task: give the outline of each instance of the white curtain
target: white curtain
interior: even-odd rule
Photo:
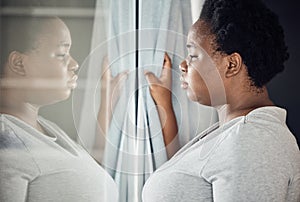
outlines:
[[[186,36],[189,28],[192,24],[191,5],[190,1],[184,0],[130,0],[126,1],[120,0],[98,0],[97,2],[91,53],[81,68],[79,87],[74,93],[73,106],[81,110],[74,110],[74,116],[79,134],[80,140],[84,147],[94,155],[103,157],[102,164],[118,184],[120,201],[136,202],[141,201],[141,194],[143,185],[151,173],[167,160],[166,152],[158,114],[150,93],[144,74],[144,70],[153,71],[158,77],[160,74],[165,51],[171,56],[173,67],[173,77],[172,92],[173,104],[178,124],[180,145],[183,145],[204,129],[216,122],[217,116],[214,109],[190,102],[181,88],[179,80],[180,74],[178,67],[180,63],[186,56]],[[104,55],[108,55],[110,67],[113,77],[121,72],[128,71],[128,77],[119,96],[119,100],[115,107],[108,132],[106,135],[105,152],[94,150],[95,146],[97,117],[100,99],[101,62]]]

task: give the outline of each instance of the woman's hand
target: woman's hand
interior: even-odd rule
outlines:
[[[112,76],[107,56],[102,61],[101,88],[101,94],[100,107],[98,113],[97,122],[98,120],[98,125],[97,129],[98,133],[96,136],[94,148],[93,155],[97,161],[101,163],[103,159],[103,155],[105,147],[106,137],[109,127],[114,109],[116,104],[119,99],[122,90],[128,75],[127,71],[120,73],[114,77]]]
[[[164,107],[172,107],[172,101],[171,99],[172,95],[171,91],[172,83],[172,66],[171,61],[167,53],[165,53],[163,67],[161,73],[160,78],[156,77],[153,73],[148,71],[146,72],[145,73],[146,78],[150,87],[150,92],[153,99],[156,104],[156,105]]]
[[[156,105],[160,120],[164,141],[166,148],[168,158],[171,158],[176,152],[179,148],[178,134],[178,128],[176,119],[172,104],[172,94],[171,90],[172,84],[172,65],[169,56],[165,53],[163,66],[160,78],[156,77],[152,72],[144,72],[149,85],[151,95]]]
[[[112,76],[109,64],[108,59],[109,58],[105,57],[102,62],[102,66],[101,85],[101,95],[100,106],[98,114],[98,123],[102,134],[106,135],[110,123],[113,112],[114,109],[117,102],[118,101],[125,82],[129,73],[126,71],[120,73],[114,77]]]
[[[112,76],[109,64],[108,58],[106,56],[103,60],[102,65],[101,85],[101,103],[106,103],[104,104],[108,106],[106,107],[114,108],[120,96],[123,87],[128,75],[128,72],[126,71],[120,73],[114,77]]]
[[[105,119],[110,121],[110,118],[113,111],[117,102],[118,101],[125,82],[129,73],[126,71],[120,73],[114,77],[112,76],[109,64],[108,58],[104,57],[104,58],[102,62],[101,89],[101,102],[99,111],[105,112],[109,112],[109,114],[105,113],[106,115]]]

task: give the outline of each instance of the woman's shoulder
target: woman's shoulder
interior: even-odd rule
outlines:
[[[10,124],[8,119],[6,119],[6,116],[2,114],[0,114],[0,151],[3,152],[3,151],[12,149],[19,150],[26,150],[26,147],[24,142],[17,133],[13,126]]]
[[[236,122],[226,129],[224,132],[229,134],[232,138],[232,139],[240,142],[244,139],[247,141],[256,142],[263,145],[270,144],[283,144],[296,144],[296,140],[294,136],[289,129],[286,124],[286,111],[282,108],[271,106],[273,107],[262,107],[254,110],[249,113],[241,118]]]
[[[253,112],[241,119],[223,132],[225,137],[219,149],[222,153],[230,159],[241,162],[262,162],[277,163],[283,166],[287,167],[291,166],[291,168],[296,166],[300,167],[300,154],[296,139],[285,123],[285,115],[283,110],[279,110],[272,108],[268,109],[264,108],[259,110],[258,112]]]
[[[0,168],[1,172],[5,173],[9,172],[10,173],[21,174],[21,175],[25,174],[33,177],[39,175],[39,168],[35,162],[30,150],[26,144],[26,139],[24,139],[22,135],[18,134],[18,132],[8,123],[9,121],[0,113]]]
[[[271,170],[276,168],[277,171],[284,172],[289,176],[299,175],[300,161],[300,152],[296,140],[288,128],[279,123],[272,126],[268,125],[267,122],[261,122],[258,118],[254,121],[250,120],[244,120],[248,118],[246,117],[236,122],[221,132],[220,136],[222,140],[211,155],[205,170],[213,173],[217,170],[214,168],[219,168],[222,170],[234,170],[235,173],[244,172],[245,169],[250,170],[260,169]]]
[[[231,146],[232,149],[241,149],[242,151],[249,152],[253,149],[253,152],[260,151],[269,151],[274,154],[279,152],[283,155],[289,156],[292,154],[299,155],[299,150],[296,139],[289,129],[285,124],[277,122],[272,122],[258,119],[260,118],[246,120],[247,118],[246,116],[245,118],[223,132],[227,135],[224,142],[226,142],[231,145],[236,145],[233,147]]]

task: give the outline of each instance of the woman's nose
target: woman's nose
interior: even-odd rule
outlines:
[[[78,70],[79,66],[79,65],[75,59],[71,56],[70,55],[69,69],[69,71],[74,71],[74,72]]]
[[[179,68],[183,73],[187,73],[188,67],[186,60],[184,60],[180,63]]]

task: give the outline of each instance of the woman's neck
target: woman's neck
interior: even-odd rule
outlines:
[[[220,125],[222,125],[237,117],[246,115],[253,110],[261,107],[268,106],[273,106],[274,104],[269,98],[267,90],[264,86],[263,88],[257,90],[257,91],[253,90],[248,92],[243,93],[238,96],[236,95],[232,96],[233,97],[228,104],[225,104],[217,107],[219,118]]]
[[[38,117],[39,107],[29,103],[21,101],[17,98],[16,97],[12,98],[11,96],[1,96],[0,103],[0,113],[7,114],[14,116],[20,119],[38,130],[41,131],[41,127],[38,122]],[[10,97],[9,99],[7,98]]]

